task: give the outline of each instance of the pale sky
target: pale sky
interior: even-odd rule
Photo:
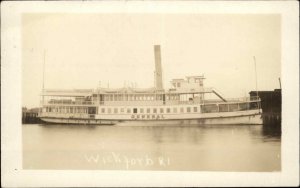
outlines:
[[[164,88],[169,88],[171,79],[192,75],[203,75],[207,78],[204,83],[206,87],[214,87],[226,97],[231,98],[248,96],[249,91],[255,90],[255,73],[253,56],[256,57],[257,70],[258,90],[273,90],[280,87],[278,79],[281,75],[281,28],[280,15],[256,14],[230,14],[103,14],[24,14],[22,20],[22,92],[22,106],[37,107],[39,103],[39,97],[42,87],[44,50],[46,50],[45,83],[45,88],[78,89],[92,89],[97,87],[100,81],[105,88],[108,82],[110,87],[123,87],[125,81],[130,82],[136,82],[138,87],[154,87],[154,51],[153,47],[156,43],[161,45],[162,64]]]

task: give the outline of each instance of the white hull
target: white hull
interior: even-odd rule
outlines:
[[[50,117],[42,117],[41,119],[46,122],[52,123],[63,124],[88,124],[109,125],[113,125],[117,124],[124,125],[184,125],[188,124],[193,125],[220,125],[247,124],[245,125],[254,124],[262,124],[261,114],[256,113],[254,114],[249,114],[245,115],[233,116],[222,117],[220,116],[216,117],[212,117],[206,118],[208,117],[189,119],[174,119],[152,120],[127,120],[117,119],[113,120],[101,119],[74,119],[70,118]]]

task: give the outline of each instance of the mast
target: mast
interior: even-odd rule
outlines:
[[[42,91],[42,103],[41,107],[42,106],[41,111],[42,113],[43,104],[44,106],[44,88],[45,90],[44,85],[45,71],[45,64],[46,50],[44,50],[44,54],[43,69],[43,76]]]
[[[279,80],[280,90],[281,88],[281,81],[280,77],[278,78]]]
[[[259,110],[259,113],[261,113],[260,107],[260,103],[258,102],[259,98],[257,84],[257,75],[256,64],[256,60],[255,56],[253,56],[254,60],[255,68],[255,74],[256,88],[256,92],[257,100],[256,98],[257,102],[257,106]]]
[[[258,94],[257,81],[257,77],[256,64],[256,60],[255,56],[253,56],[254,60],[255,70],[255,75],[256,89],[256,93],[258,99]]]
[[[43,69],[43,81],[42,90],[44,93],[44,81],[45,67],[45,62],[46,50],[44,50],[44,56]]]

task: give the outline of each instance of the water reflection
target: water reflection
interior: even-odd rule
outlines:
[[[277,127],[266,127],[261,125],[251,126],[239,126],[235,125],[229,126],[220,125],[208,126],[133,126],[97,126],[75,125],[23,125],[23,167],[26,169],[109,169],[132,170],[186,170],[209,171],[279,171],[281,168],[280,160],[281,154],[281,129]]]

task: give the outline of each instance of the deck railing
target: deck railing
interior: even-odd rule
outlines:
[[[110,106],[111,105],[115,106],[120,105],[137,105],[135,104],[144,105],[155,105],[153,106],[159,105],[163,105],[163,104],[162,100],[156,101],[74,101],[54,100],[50,100],[48,101],[40,102],[44,105],[68,105],[81,106],[102,105],[106,105]],[[260,102],[260,101],[259,97],[246,97],[242,98],[238,98],[226,99],[227,101],[225,102],[221,100],[211,100],[207,99],[207,100],[196,101],[192,100],[188,101],[173,100],[167,100],[165,104],[168,105],[192,105],[196,104],[205,105],[211,105],[215,104],[219,105],[226,104],[245,103],[256,102]]]
[[[256,101],[251,101],[231,103],[218,103],[204,104],[200,105],[201,107],[201,112],[204,113],[212,113],[225,112],[244,111],[249,110],[260,109],[260,101]]]
[[[63,118],[89,118],[89,114],[83,113],[71,113],[55,112],[41,112],[43,113],[39,113],[39,117],[54,117],[52,116]]]
[[[242,103],[241,101],[235,102],[211,103],[207,103],[201,104],[197,103],[196,106],[194,103],[193,107],[200,108],[200,112],[203,113],[215,113],[232,112],[243,111],[252,110],[256,110],[260,111],[261,107],[260,102],[259,100],[242,100]],[[95,107],[78,107],[74,106],[70,107],[63,107],[63,108],[56,106],[49,106],[51,107],[47,107],[43,108],[43,110],[42,115],[46,116],[50,115],[54,115],[57,117],[63,117],[65,116],[77,118],[85,116],[87,116],[83,114],[97,113],[97,108]],[[191,109],[191,106],[187,105],[186,107],[183,106],[173,105],[172,105],[165,107],[170,109],[171,106],[177,108],[176,113],[178,112],[179,114],[179,108],[184,108]],[[120,107],[116,106],[117,107],[113,107],[114,111],[114,113],[118,113],[121,109],[118,110],[118,108],[122,108],[124,113],[124,107]],[[136,108],[137,109],[138,108],[130,106],[127,108],[131,108],[129,112],[130,114],[132,110],[132,109]],[[111,106],[107,109],[112,110]],[[188,109],[186,113],[187,113],[191,112]],[[91,109],[95,109],[92,112]],[[153,113],[157,114],[155,113],[153,109]],[[99,111],[100,113],[100,109],[98,109]],[[192,101],[187,101],[190,102]],[[155,108],[157,107],[152,107]]]
[[[211,99],[206,100],[202,100],[201,103],[202,104],[211,104],[218,103],[218,104],[222,103],[226,104],[231,103],[236,103],[249,102],[260,101],[260,98],[255,96],[256,97],[251,97],[235,98],[226,98],[226,102],[225,102],[221,100],[209,100]]]
[[[81,101],[83,102],[79,101],[81,102],[77,101],[53,101],[49,100],[51,101],[44,101],[44,103],[42,104],[47,105],[92,105],[97,103],[90,101]]]

